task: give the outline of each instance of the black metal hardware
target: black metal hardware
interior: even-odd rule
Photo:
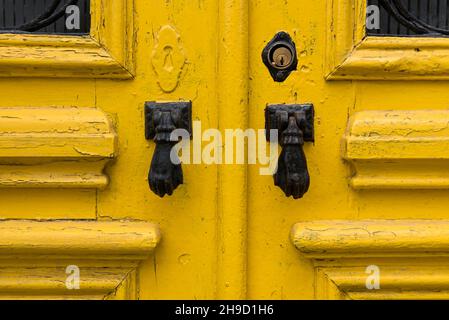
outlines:
[[[291,196],[295,199],[301,198],[308,190],[310,182],[310,178],[307,167],[307,163],[303,148],[304,141],[314,142],[314,109],[312,104],[287,105],[281,104],[279,105],[269,105],[265,110],[265,125],[267,141],[270,141],[270,129],[278,129],[278,141],[282,149],[278,162],[276,173],[274,175],[274,183],[282,189],[287,197]]]
[[[0,11],[4,14],[0,16],[0,32],[34,32],[45,29],[46,33],[72,33],[81,34],[89,32],[90,18],[90,0],[53,0],[45,2],[41,1],[17,0],[9,0],[0,4]],[[80,10],[80,30],[70,30],[66,29],[65,23],[59,20],[66,15],[66,9],[72,5],[77,5]]]
[[[289,34],[285,32],[278,32],[262,51],[262,59],[269,71],[274,81],[279,82],[285,81],[292,71],[296,70],[298,62],[296,48],[295,44]]]
[[[176,129],[185,129],[192,136],[192,111],[191,102],[169,102],[165,103],[149,102],[145,102],[145,135],[146,139],[154,139],[156,146],[152,160],[148,177],[148,182],[151,190],[160,197],[167,195],[172,195],[174,190],[181,184],[183,184],[183,174],[181,165],[178,158],[175,164],[171,158],[171,149],[180,141],[171,139],[171,133]]]
[[[366,31],[370,34],[403,35],[414,35],[412,34],[431,36],[445,36],[449,35],[448,20],[448,7],[445,1],[443,2],[432,0],[368,0],[368,5],[381,5],[384,9],[381,13],[381,30],[375,32],[371,30]],[[391,16],[394,20],[390,21]]]

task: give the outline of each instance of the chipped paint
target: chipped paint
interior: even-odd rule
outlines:
[[[0,108],[0,188],[105,188],[108,182],[108,178],[103,172],[104,166],[116,155],[116,134],[107,116],[100,110],[93,108],[62,107],[42,108]]]
[[[347,160],[354,170],[349,178],[351,186],[356,189],[449,189],[449,176],[446,169],[449,164],[449,110],[410,110],[408,111],[362,111],[355,114],[350,118],[347,130],[342,142],[342,157]]]

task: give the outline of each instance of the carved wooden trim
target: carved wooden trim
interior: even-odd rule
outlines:
[[[414,111],[365,111],[354,114],[349,120],[348,127],[343,139],[342,148],[342,157],[348,161],[353,169],[350,178],[350,186],[356,189],[449,189],[449,174],[446,169],[449,164],[449,129],[446,125],[449,121],[449,110],[416,110]]]
[[[380,289],[368,289],[366,286],[366,279],[368,275],[365,272],[366,264],[350,264],[343,266],[329,266],[316,268],[316,284],[315,299],[341,300],[346,299],[361,300],[378,299],[385,300],[391,300],[398,299],[402,300],[413,299],[449,299],[449,268],[444,266],[426,265],[413,265],[413,261],[407,261],[408,264],[396,264],[386,265],[379,264],[380,272]],[[447,265],[447,260],[441,262]]]
[[[292,228],[292,240],[297,249],[305,256],[311,258],[332,258],[369,257],[408,257],[449,256],[449,220],[363,220],[357,221],[339,220],[299,223]]]
[[[337,285],[333,280],[326,272],[327,271],[325,268],[321,268],[317,267],[319,268],[315,268],[315,299],[338,300],[344,300],[349,298],[342,288]]]
[[[449,79],[449,64],[447,60],[449,53],[449,38],[401,37],[384,37],[366,36],[365,22],[366,18],[366,0],[330,0],[328,4],[328,12],[326,46],[326,66],[325,75],[327,80],[347,80],[351,79],[368,80],[445,80]]]
[[[0,240],[0,299],[76,299],[135,298],[136,292],[135,271],[139,263],[150,255],[157,245],[160,239],[160,234],[157,226],[150,223],[134,221],[33,221],[18,220],[0,222],[0,232],[2,236]],[[80,289],[67,289],[66,284],[67,275],[66,268],[71,265],[77,266],[80,271]]]
[[[18,34],[0,34],[0,77],[60,77],[101,78],[131,78],[133,74],[133,28],[133,0],[91,0],[91,31],[89,36],[30,35]]]
[[[0,108],[0,188],[14,187],[27,188],[104,188],[108,182],[108,178],[103,172],[104,167],[116,154],[116,135],[109,120],[103,112],[95,108],[58,107],[48,108],[13,107],[11,108]]]
[[[298,223],[293,227],[291,235],[293,243],[303,256],[312,260],[315,268],[315,298],[320,299],[449,299],[449,220],[362,220],[358,221],[342,220],[326,221],[304,222]],[[367,267],[374,265],[380,269],[380,289],[367,289],[366,282],[368,275],[366,271]]]

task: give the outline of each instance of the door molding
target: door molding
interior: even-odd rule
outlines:
[[[445,299],[449,298],[449,267],[447,267],[449,259],[449,220],[334,220],[330,221],[301,222],[295,225],[292,230],[291,235],[292,242],[305,258],[313,260],[315,271],[315,292],[316,298],[323,299],[405,299],[438,298]],[[372,265],[378,266],[380,271],[380,290],[369,290],[366,286],[367,273],[366,268]]]
[[[449,257],[449,220],[340,220],[322,221],[299,223],[294,226],[291,234],[292,240],[297,249],[306,257],[316,259],[325,258],[386,257],[421,257],[438,256]]]
[[[349,80],[354,79],[367,80],[449,80],[449,38],[409,37],[384,37],[366,36],[366,0],[333,0],[328,2],[328,12],[326,46],[325,76],[327,80]]]
[[[377,111],[363,111],[355,113],[349,120],[347,129],[342,141],[342,156],[351,166],[352,172],[348,182],[353,189],[449,189],[449,174],[447,170],[449,163],[449,130],[447,126],[449,119],[449,111],[445,110],[379,110]]]
[[[369,275],[365,272],[367,265],[366,263],[352,261],[336,266],[327,265],[323,263],[315,268],[315,297],[318,299],[325,299],[338,300],[343,299],[366,300],[374,299],[379,300],[411,299],[415,300],[428,299],[449,299],[449,267],[430,265],[429,262],[416,265],[416,261],[410,259],[394,264],[383,262],[377,264],[380,269],[380,290],[369,290],[366,286],[366,280]],[[448,260],[440,260],[441,264],[447,264]],[[373,261],[369,263],[376,263],[377,262]]]
[[[125,79],[133,77],[134,70],[133,53],[134,34],[133,15],[134,0],[91,0],[91,30],[89,36],[68,36],[21,34],[0,34],[0,77],[59,77],[82,78],[120,78]]]
[[[115,157],[117,150],[117,136],[109,119],[101,110],[94,108],[62,107],[12,107],[10,108],[0,108],[0,188],[95,188],[100,189],[106,187],[108,183],[108,178],[104,172],[105,165]]]
[[[11,220],[0,222],[0,232],[2,236],[0,240],[0,299],[98,299],[113,298],[117,295],[121,297],[136,298],[136,270],[140,262],[148,258],[160,241],[160,233],[158,227],[151,223],[136,221],[47,221]],[[80,288],[71,290],[66,287],[66,280],[68,276],[66,270],[67,266],[77,266],[80,271]]]

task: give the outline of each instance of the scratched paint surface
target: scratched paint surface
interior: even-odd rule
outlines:
[[[151,257],[142,262],[138,271],[139,299],[212,299],[217,297],[263,299],[312,299],[320,281],[315,282],[312,261],[300,253],[289,238],[293,224],[314,220],[393,219],[448,219],[449,191],[444,189],[414,190],[377,189],[356,191],[349,185],[352,168],[342,159],[341,144],[349,119],[359,111],[412,110],[444,110],[448,108],[449,83],[445,81],[325,81],[325,73],[327,17],[325,1],[202,0],[192,1],[157,0],[152,1],[134,0],[134,78],[124,80],[72,78],[65,72],[65,78],[0,78],[1,106],[16,108],[18,117],[23,107],[46,108],[55,106],[98,109],[105,113],[112,124],[117,138],[116,152],[103,171],[110,181],[106,189],[50,188],[0,188],[0,219],[139,219],[159,224],[162,240]],[[314,103],[316,112],[315,126],[316,130],[315,143],[304,145],[312,181],[310,190],[302,200],[287,199],[274,185],[272,177],[259,175],[259,167],[199,165],[184,166],[184,184],[169,198],[160,199],[149,191],[147,180],[148,170],[155,145],[144,138],[143,106],[145,101],[156,100],[167,101],[180,99],[193,101],[193,120],[201,120],[203,128],[250,128],[260,129],[264,127],[264,109],[267,103]],[[288,31],[297,45],[299,62],[298,69],[284,83],[274,83],[260,58],[263,47],[280,30]],[[173,66],[179,69],[164,79],[164,73],[156,73],[152,61],[154,53],[162,38],[157,35],[164,26],[172,26],[182,45],[183,64],[179,58]],[[21,64],[21,72],[43,72],[39,65],[24,70]],[[361,265],[374,261],[356,260]],[[169,81],[165,90],[160,83]],[[410,122],[410,133],[416,130]],[[173,45],[173,37],[167,37],[168,41]]]

